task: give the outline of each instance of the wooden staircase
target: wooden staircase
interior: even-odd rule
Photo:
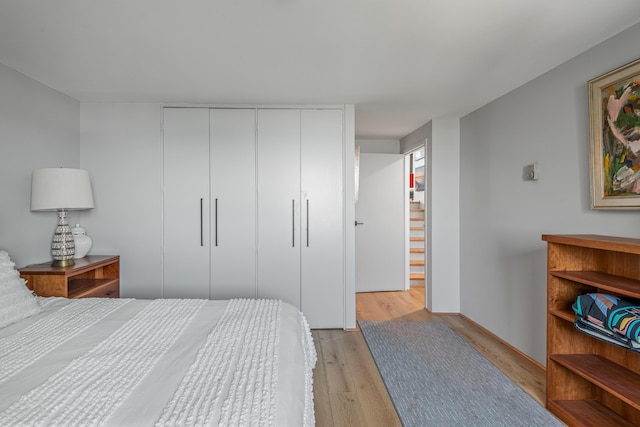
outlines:
[[[409,261],[411,286],[424,286],[425,269],[424,256],[424,235],[425,229],[424,227],[425,213],[420,201],[410,201],[410,253]]]

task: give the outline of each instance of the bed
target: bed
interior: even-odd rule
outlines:
[[[314,426],[312,371],[316,361],[316,354],[306,319],[296,308],[280,301],[241,299],[225,301],[194,300],[76,299],[34,297],[14,272],[13,265],[0,250],[0,425],[90,425],[123,426],[203,425]]]

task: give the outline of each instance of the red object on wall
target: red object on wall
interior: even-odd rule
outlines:
[[[410,173],[409,180],[409,188],[414,188],[414,174],[412,173]]]

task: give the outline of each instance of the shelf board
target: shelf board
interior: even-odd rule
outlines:
[[[74,265],[63,267],[51,267],[51,261],[38,264],[32,264],[18,270],[23,274],[31,274],[56,275],[68,275],[69,277],[73,276],[118,262],[120,257],[116,255],[88,255],[83,258],[78,259],[74,259]]]
[[[556,362],[628,404],[637,410],[640,410],[640,374],[636,373],[609,360],[597,354],[551,354],[550,359]]]
[[[551,314],[555,316],[564,320],[566,320],[573,323],[575,320],[575,314],[572,310],[566,309],[554,309],[549,311]]]
[[[575,234],[573,235],[542,235],[542,240],[552,243],[561,244],[586,248],[590,248],[614,252],[636,254],[640,255],[640,239],[627,238],[623,237],[607,236],[588,234]]]
[[[617,427],[630,427],[635,425],[622,417],[599,402],[595,400],[552,400],[548,402],[548,408],[555,413],[563,415],[563,419],[572,421],[572,424],[588,427],[604,427],[608,426]]]
[[[101,288],[107,287],[111,285],[115,282],[120,280],[112,278],[94,279],[73,279],[73,278],[69,280],[68,289],[68,298],[81,298],[87,294],[94,293]]]
[[[640,280],[628,278],[597,271],[552,271],[548,272],[553,276],[592,286],[619,294],[629,296],[635,298],[640,298]]]

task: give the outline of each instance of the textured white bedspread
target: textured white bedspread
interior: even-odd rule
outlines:
[[[114,304],[114,300],[70,300],[44,299],[45,308],[41,314],[0,330],[0,425],[103,425],[126,426],[177,425],[215,425],[300,426],[313,425],[312,371],[316,356],[307,323],[295,307],[274,300],[242,300],[220,301],[196,300],[122,300]],[[104,301],[92,311],[86,307]]]

